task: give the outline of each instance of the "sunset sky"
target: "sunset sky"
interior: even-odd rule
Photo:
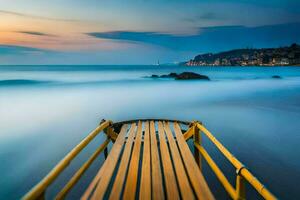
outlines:
[[[271,0],[267,1],[255,0],[182,0],[111,0],[107,1],[101,0],[53,0],[49,1],[39,0],[0,0],[0,64],[154,64],[159,60],[163,63],[172,63],[187,60],[200,53],[215,52],[236,48],[255,47],[275,47],[289,45],[294,42],[300,43],[300,0]]]

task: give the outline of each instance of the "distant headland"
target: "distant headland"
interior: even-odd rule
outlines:
[[[285,47],[276,48],[272,48],[252,49],[254,48],[239,49],[217,53],[210,53],[197,55],[195,58],[187,62],[182,63],[183,65],[190,66],[300,66],[300,45],[296,44],[292,44],[291,46]]]

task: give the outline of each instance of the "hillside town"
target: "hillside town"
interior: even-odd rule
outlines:
[[[291,46],[287,47],[274,48],[252,49],[249,48],[245,49],[240,49],[223,52],[214,54],[210,53],[198,55],[193,59],[189,61],[184,63],[184,65],[191,66],[300,66],[300,45],[296,44],[292,44]]]

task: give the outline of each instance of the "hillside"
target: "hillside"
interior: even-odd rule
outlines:
[[[285,66],[300,65],[300,45],[296,44],[291,44],[293,45],[287,47],[273,48],[251,49],[250,48],[244,49],[239,49],[217,53],[210,53],[198,55],[193,59],[183,64],[190,66]]]

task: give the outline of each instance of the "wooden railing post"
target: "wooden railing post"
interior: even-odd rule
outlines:
[[[102,131],[106,134],[107,140],[112,139],[113,142],[115,138],[111,138],[110,133],[112,133],[113,132],[112,127],[108,127],[106,128]],[[108,151],[107,147],[105,147],[104,151],[104,155],[105,161],[107,159],[108,155]],[[101,120],[100,125],[106,120],[102,119],[102,122]]]
[[[105,160],[107,159],[108,155],[108,151],[107,146],[104,150],[104,154]]]
[[[201,146],[202,146],[202,142],[201,138],[200,131],[196,124],[200,122],[193,122],[194,132],[194,143],[199,144]],[[201,170],[202,170],[201,155],[199,151],[198,150],[194,144],[194,153],[195,159],[200,169]]]
[[[239,200],[245,200],[246,198],[245,183],[245,179],[240,175],[240,171],[242,170],[238,170],[237,172],[236,181],[236,198],[234,199]]]
[[[45,192],[46,191],[42,192],[40,196],[36,198],[38,199],[36,200],[45,200]]]

